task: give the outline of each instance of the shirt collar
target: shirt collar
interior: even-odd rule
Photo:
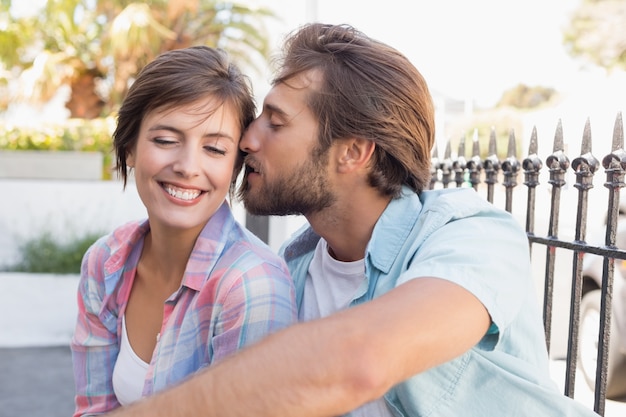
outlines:
[[[198,291],[202,286],[220,258],[227,242],[226,236],[235,221],[227,202],[224,202],[205,225],[195,243],[191,254],[186,266],[185,274],[181,284]],[[115,232],[109,248],[111,256],[107,259],[104,268],[106,273],[105,282],[105,290],[108,295],[113,291],[118,280],[117,275],[123,272],[125,265],[133,253],[140,254],[139,240],[144,238],[149,229],[149,222],[146,220],[139,223],[133,222],[118,228]],[[136,259],[133,264],[136,265]]]
[[[383,272],[388,273],[416,223],[418,217],[422,209],[422,204],[417,193],[412,190],[407,186],[403,186],[400,197],[392,199],[378,220],[375,226],[370,240],[366,249],[366,256],[371,264]]]
[[[206,224],[202,230],[195,243],[191,254],[186,266],[185,273],[182,284],[194,290],[199,291],[213,270],[225,249],[228,241],[228,233],[235,221],[227,202],[224,202]]]

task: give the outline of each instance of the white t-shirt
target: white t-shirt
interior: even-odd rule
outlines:
[[[128,338],[126,329],[125,316],[122,317],[122,337],[120,345],[120,350],[113,372],[112,381],[113,389],[119,403],[124,406],[129,404],[141,398],[146,376],[148,370],[149,364],[143,361],[133,350]]]
[[[329,255],[327,242],[321,238],[318,243],[306,278],[300,319],[305,321],[324,317],[348,307],[365,280],[365,268],[363,259],[351,262],[338,261]],[[349,417],[393,417],[383,397],[364,405],[349,413]]]

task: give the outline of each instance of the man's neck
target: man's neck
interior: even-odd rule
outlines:
[[[390,202],[391,198],[370,194],[363,196],[355,195],[351,198],[341,199],[330,208],[306,217],[314,231],[328,242],[329,252],[333,258],[344,262],[359,260],[363,258],[376,223]]]

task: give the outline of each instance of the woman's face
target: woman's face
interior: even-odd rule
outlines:
[[[241,134],[237,115],[228,104],[218,104],[210,97],[193,103],[163,110],[157,109],[146,114],[142,121],[137,142],[133,151],[128,155],[127,164],[133,168],[137,190],[148,212],[151,228],[160,227],[179,229],[195,229],[199,232],[224,201],[230,187]]]

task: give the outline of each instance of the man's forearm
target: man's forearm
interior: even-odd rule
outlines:
[[[274,334],[210,367],[179,386],[168,391],[143,400],[138,404],[119,411],[114,417],[281,417],[329,417],[343,414],[384,394],[390,387],[419,372],[454,358],[478,342],[489,326],[489,317],[484,308],[470,293],[455,284],[439,279],[424,278],[411,281],[377,299],[322,319],[294,325]]]
[[[159,393],[153,396],[147,397],[129,406],[117,409],[109,416],[114,417],[167,417],[198,416],[200,412],[204,415],[216,415],[214,414],[204,414],[204,410],[211,411],[206,408],[206,389],[204,381],[208,375],[198,376],[187,382],[175,387]]]
[[[296,325],[270,336],[199,373],[182,384],[144,399],[130,406],[116,410],[110,417],[197,417],[201,415],[207,417],[223,417],[332,416],[337,415],[337,411],[346,412],[364,401],[341,388],[347,384],[337,383],[340,360],[328,350],[329,341],[327,332],[332,326],[323,325],[321,333],[316,335],[318,322],[309,322]],[[342,333],[333,331],[335,338]],[[334,361],[338,361],[332,366],[328,365]],[[303,358],[311,359],[304,363]]]

